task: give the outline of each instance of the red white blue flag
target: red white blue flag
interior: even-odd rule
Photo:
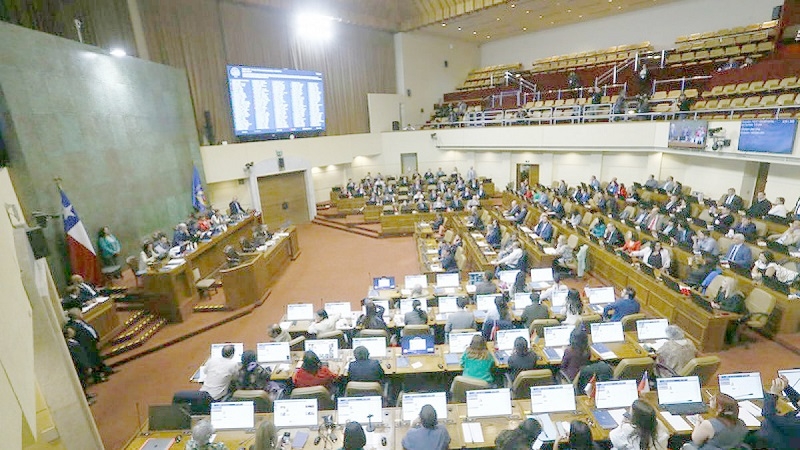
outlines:
[[[70,261],[71,272],[82,276],[88,282],[97,285],[102,284],[102,277],[98,262],[97,256],[85,227],[79,218],[73,206],[64,192],[60,190],[62,206],[62,213],[66,238]]]

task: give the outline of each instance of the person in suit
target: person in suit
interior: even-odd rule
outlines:
[[[526,328],[530,328],[531,323],[535,320],[542,319],[546,319],[550,318],[550,312],[546,305],[542,304],[541,301],[540,295],[536,293],[531,293],[530,296],[532,301],[530,305],[526,306],[522,312],[521,317],[522,320],[525,324]]]
[[[502,237],[502,231],[497,220],[494,218],[487,228],[486,238],[486,242],[493,248],[497,249],[501,245]]]
[[[467,303],[468,303],[467,299],[463,297],[457,298],[458,311],[448,314],[445,326],[445,332],[448,333],[453,330],[464,329],[469,329],[476,330],[476,323],[474,314],[472,311],[466,310]]]
[[[642,226],[648,230],[655,233],[659,232],[663,225],[663,218],[658,207],[654,206],[646,218],[642,223],[640,227]]]
[[[736,233],[733,238],[734,243],[730,248],[726,255],[726,258],[730,265],[734,265],[743,268],[749,268],[752,264],[752,254],[750,248],[745,243],[745,236],[740,233]]]
[[[731,227],[733,226],[734,218],[730,213],[730,209],[726,206],[722,206],[717,209],[712,207],[709,211],[710,214],[713,219],[712,223],[713,229],[722,234],[726,234]]]
[[[665,182],[661,187],[663,190],[669,193],[670,192],[675,188],[676,184],[673,177],[669,176]]]
[[[190,240],[191,236],[190,236],[187,224],[183,223],[179,223],[176,227],[173,236],[172,246],[174,247],[179,246],[184,243]]]
[[[644,187],[651,189],[654,189],[658,187],[658,182],[653,174],[652,173],[644,183]]]
[[[90,283],[86,282],[81,275],[73,274],[70,278],[70,286],[76,286],[79,290],[79,297],[82,304],[86,303],[86,302],[95,298],[100,295],[99,289],[94,286]]]
[[[772,204],[767,198],[764,192],[758,192],[756,200],[747,210],[747,215],[754,217],[762,217],[768,214],[772,208]]]
[[[245,215],[245,210],[239,202],[237,197],[233,197],[233,198],[229,204],[229,208],[230,216]],[[348,185],[348,189],[352,181],[352,179]]]
[[[369,359],[369,352],[367,348],[363,346],[358,346],[353,351],[355,360],[349,364],[348,372],[350,381],[365,382],[384,382],[384,371],[379,361],[373,359]]]
[[[405,450],[446,450],[449,446],[451,438],[447,429],[445,426],[438,424],[437,414],[433,406],[426,404],[421,408],[418,419],[414,421],[414,424],[402,439],[402,448]]]
[[[520,205],[518,204],[517,200],[512,200],[509,210],[503,212],[503,216],[505,216],[509,218],[514,216],[519,213],[520,209]]]
[[[71,285],[66,288],[64,297],[61,302],[62,308],[64,311],[68,311],[74,308],[81,309],[83,306],[84,302],[81,298],[80,293],[79,286]]]
[[[512,221],[518,225],[522,225],[526,217],[527,213],[527,209],[525,206],[521,206],[520,210],[512,219]]]
[[[552,203],[549,208],[548,214],[559,220],[563,219],[565,216],[565,210],[561,201],[560,197],[555,197]]]
[[[751,217],[747,215],[742,216],[740,222],[733,227],[733,232],[742,234],[745,238],[746,241],[751,242],[755,241],[757,233],[756,225],[752,221]]]
[[[693,243],[693,252],[699,252],[715,256],[719,255],[719,247],[717,241],[711,236],[706,234],[707,232],[703,230],[698,230],[696,234],[692,237]]]
[[[553,233],[553,227],[548,216],[544,214],[542,214],[539,221],[533,231],[533,232],[543,240],[547,242],[551,241]]]
[[[744,309],[744,297],[737,285],[736,279],[732,277],[724,277],[722,283],[722,285],[716,295],[715,299],[711,303],[712,307],[719,310],[736,313],[742,313]]]
[[[755,435],[756,441],[752,443],[753,448],[762,448],[781,449],[800,448],[800,418],[797,414],[797,410],[800,410],[800,395],[789,383],[787,377],[781,376],[772,381],[771,385],[764,398],[762,410],[763,421],[761,427]],[[777,400],[783,391],[796,409],[781,415],[777,411]]]
[[[624,237],[620,231],[616,227],[613,222],[608,224],[605,231],[604,235],[602,237],[605,242],[614,247],[618,247],[624,244]]]
[[[675,245],[691,246],[694,233],[685,221],[679,220],[677,222],[675,230],[672,236],[670,236],[672,244]]]
[[[427,324],[428,320],[428,316],[426,311],[421,308],[422,305],[420,299],[414,299],[412,302],[412,310],[406,313],[404,317],[404,323],[407,325],[422,325]]]
[[[442,253],[440,263],[443,271],[449,273],[458,272],[459,270],[457,262],[455,258],[455,250],[448,247],[442,248]]]
[[[635,291],[633,287],[627,286],[623,291],[620,299],[615,302],[605,306],[602,316],[605,320],[613,322],[616,321],[620,321],[625,316],[631,314],[637,314],[640,310],[640,304],[635,298]]]
[[[85,395],[91,405],[94,401],[94,394],[86,394],[87,379],[92,375],[92,369],[90,361],[84,349],[75,337],[75,329],[65,326],[62,330],[72,361],[78,376]]]
[[[744,203],[742,197],[736,194],[735,188],[729,188],[726,196],[722,203],[731,211],[741,211],[744,207]]]
[[[494,276],[494,272],[490,271],[486,271],[484,274],[484,280],[475,285],[475,295],[485,295],[497,293],[498,289],[497,285],[493,282]]]
[[[98,347],[100,336],[98,332],[91,325],[84,321],[81,310],[74,308],[68,311],[68,320],[65,326],[71,328],[75,331],[75,338],[84,350],[88,359],[92,372],[95,383],[106,381],[106,377],[114,372],[110,367],[105,364]]]

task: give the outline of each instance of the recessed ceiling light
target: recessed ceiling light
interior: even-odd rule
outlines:
[[[457,28],[459,32],[460,31],[462,30],[462,27],[459,27]]]
[[[511,4],[511,8],[515,8],[517,6],[515,4]]]
[[[448,25],[445,23],[440,24],[443,26],[441,27],[445,27]]]
[[[551,21],[550,23],[551,25],[554,24],[554,21]]]
[[[489,39],[492,37],[489,35],[487,35],[486,38]]]
[[[523,27],[522,29],[523,31],[527,31],[527,27]]]
[[[622,6],[618,6],[618,10],[621,10],[622,8]]]
[[[567,12],[570,13],[573,11],[570,9],[568,9]]]
[[[539,19],[543,19],[543,15],[541,15],[540,14]]]
[[[473,31],[473,35],[477,35],[477,31]]]
[[[121,57],[127,56],[127,54],[125,50],[121,48],[115,47],[117,48],[113,48],[109,51],[112,56]]]
[[[531,11],[532,10],[526,10],[526,14],[529,14]]]
[[[499,21],[502,19],[499,17],[497,17],[496,20]]]
[[[583,16],[584,15],[579,15],[579,18],[582,18]]]

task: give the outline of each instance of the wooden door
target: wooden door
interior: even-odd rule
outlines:
[[[517,164],[516,185],[519,186],[521,182],[527,180],[531,186],[539,184],[539,164]]]
[[[408,175],[409,177],[418,170],[418,166],[417,153],[401,153],[401,170],[404,175]]]
[[[271,229],[278,228],[288,221],[293,224],[306,223],[310,220],[308,212],[306,186],[304,172],[300,171],[258,177],[258,184],[263,222]]]

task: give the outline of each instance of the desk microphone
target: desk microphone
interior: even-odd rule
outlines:
[[[373,432],[375,431],[375,427],[373,425],[371,421],[371,419],[373,416],[374,415],[370,414],[366,417],[368,417],[368,423],[367,432]]]

